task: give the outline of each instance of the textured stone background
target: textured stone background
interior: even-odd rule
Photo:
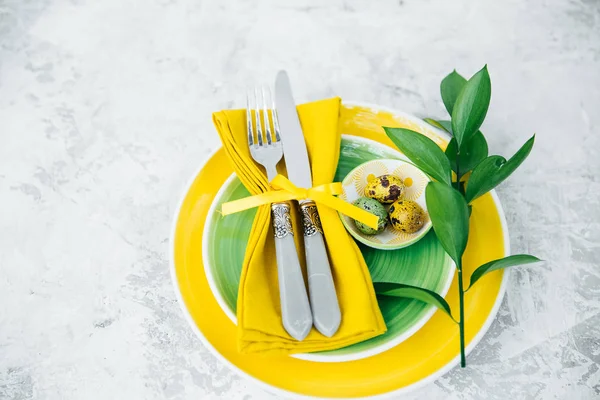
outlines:
[[[305,3],[276,1],[120,0],[1,0],[0,15],[0,399],[268,399],[275,398],[233,374],[204,349],[183,318],[172,289],[167,261],[170,220],[184,184],[205,156],[220,145],[209,118],[211,111],[242,104],[245,85],[271,81],[277,68],[288,68],[299,99],[316,99],[334,95],[388,106],[422,115],[442,117],[444,113],[438,90],[441,78],[454,68],[468,76],[488,62],[493,84],[492,106],[484,127],[492,152],[510,156],[535,131],[538,135],[534,152],[521,169],[499,189],[511,231],[513,252],[530,252],[548,260],[541,267],[514,270],[500,314],[464,369],[457,369],[407,398],[486,399],[588,399],[600,397],[600,156],[600,2],[596,0],[478,0],[312,1]]]

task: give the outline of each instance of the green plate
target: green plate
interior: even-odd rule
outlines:
[[[220,306],[232,320],[237,321],[235,316],[239,283],[244,254],[256,210],[250,210],[234,214],[224,218],[216,211],[225,202],[250,196],[237,177],[233,176],[225,182],[215,200],[208,215],[205,231],[211,234],[204,234],[204,263],[209,284]],[[445,296],[449,288],[454,272],[453,263],[444,251],[432,229],[423,239],[408,247],[397,250],[378,250],[358,243],[370,271],[373,281],[395,282],[424,287]],[[388,329],[385,334],[341,349],[317,353],[297,355],[301,358],[319,361],[347,361],[367,357],[384,351],[395,346],[413,334],[425,324],[435,311],[434,307],[415,300],[389,298],[381,296],[377,299]],[[405,159],[402,155],[394,149],[370,140],[353,136],[343,135],[341,143],[340,156],[334,181],[340,181],[355,167],[369,160],[381,158]]]

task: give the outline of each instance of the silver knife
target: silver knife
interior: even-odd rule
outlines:
[[[320,220],[315,203],[309,199],[299,200],[304,228],[304,240],[307,266],[309,290],[314,327],[326,337],[332,337],[337,331],[341,322],[341,314],[327,254]],[[276,77],[275,86],[275,98],[283,148],[288,177],[292,183],[301,188],[312,188],[311,170],[305,141],[294,101],[288,76],[285,71],[279,71]]]

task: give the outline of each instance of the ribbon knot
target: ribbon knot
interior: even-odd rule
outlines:
[[[365,224],[373,229],[377,229],[378,221],[378,217],[347,202],[335,196],[343,193],[343,188],[341,182],[330,183],[316,186],[312,188],[302,188],[298,187],[282,175],[277,175],[271,182],[271,187],[275,190],[233,201],[222,204],[222,214],[227,215],[268,204],[292,200],[301,200],[310,199],[314,201],[318,204],[324,205]]]

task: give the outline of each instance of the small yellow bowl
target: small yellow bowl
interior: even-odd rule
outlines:
[[[344,192],[339,197],[348,202],[352,203],[360,197],[365,197],[364,193],[369,177],[376,177],[387,174],[396,176],[402,179],[406,187],[402,199],[414,201],[422,207],[425,212],[427,218],[423,227],[415,233],[407,233],[396,230],[388,223],[384,231],[375,235],[367,235],[359,231],[351,217],[340,214],[342,222],[351,235],[360,242],[370,247],[383,250],[394,250],[409,246],[415,243],[426,235],[432,226],[427,210],[425,198],[425,188],[430,180],[427,175],[408,161],[396,159],[379,159],[366,162],[353,169],[342,181]],[[388,209],[392,205],[383,205]]]

